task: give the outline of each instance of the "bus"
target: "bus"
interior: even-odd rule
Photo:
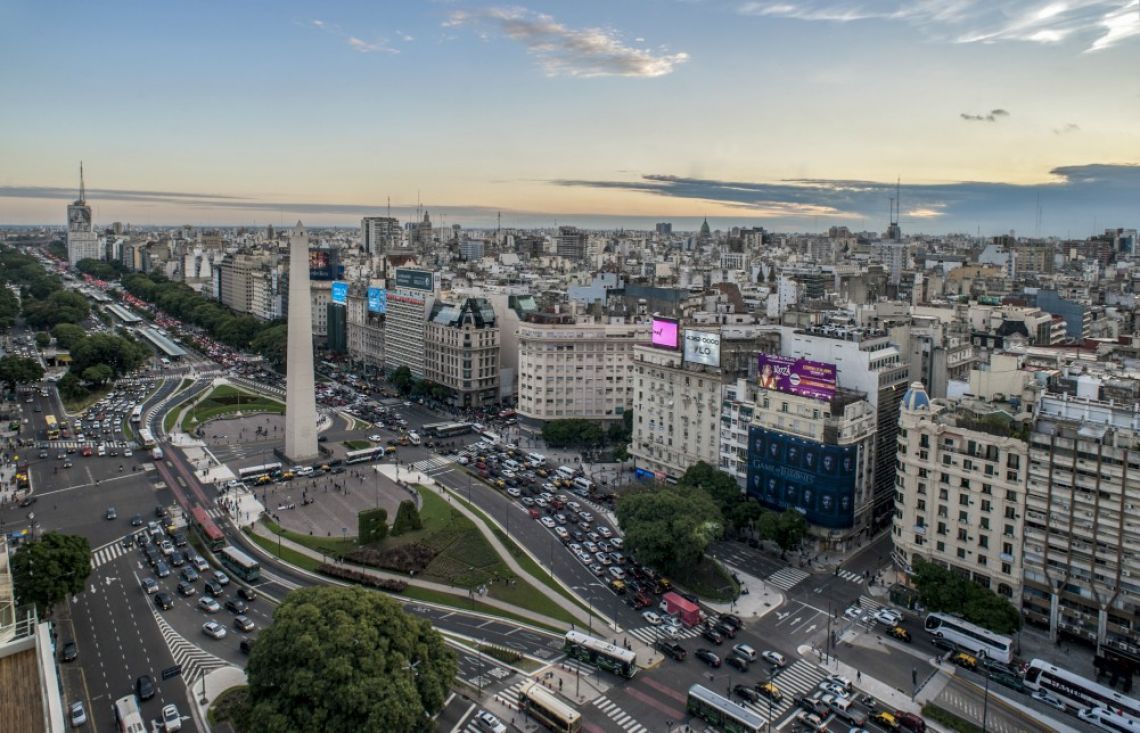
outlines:
[[[472,432],[472,427],[470,423],[443,422],[441,423],[425,424],[422,429],[425,435],[432,437],[441,439],[460,436]]]
[[[138,403],[133,409],[131,414],[130,421],[132,424],[137,425],[141,422],[142,412],[142,405]]]
[[[1140,720],[1140,701],[1122,694],[1110,688],[1039,659],[1033,659],[1029,664],[1024,676],[1024,686],[1033,691],[1046,690],[1060,699],[1070,711],[1094,707],[1108,708],[1130,718]]]
[[[146,733],[146,728],[139,708],[137,698],[133,695],[128,695],[116,700],[113,707],[116,726],[119,733]]]
[[[581,714],[572,707],[561,701],[551,692],[533,680],[525,687],[520,690],[518,700],[518,708],[524,715],[528,715],[548,730],[560,733],[575,733],[581,729]]]
[[[243,481],[247,479],[256,478],[263,475],[269,475],[282,469],[282,465],[279,461],[266,464],[252,466],[238,469],[238,478]]]
[[[951,615],[939,613],[931,613],[926,617],[924,627],[932,635],[952,642],[959,648],[980,657],[985,657],[1008,665],[1012,660],[1012,639],[1005,637]]]
[[[386,446],[376,446],[368,448],[350,451],[346,452],[344,462],[346,464],[352,464],[372,461],[381,459],[385,456]]]
[[[256,582],[260,577],[260,564],[255,560],[245,553],[227,544],[218,553],[222,565],[233,574],[242,580],[248,583]]]
[[[702,719],[724,733],[760,733],[765,730],[765,719],[754,712],[698,684],[694,684],[689,688],[686,708],[689,715]]]
[[[56,440],[60,438],[60,431],[56,417],[48,413],[44,418],[46,427],[46,438],[49,440]]]
[[[1102,730],[1112,731],[1116,733],[1140,733],[1140,724],[1126,716],[1115,713],[1102,707],[1093,707],[1079,711],[1078,718]]]
[[[191,510],[191,516],[193,524],[206,546],[213,552],[218,552],[226,545],[226,538],[203,507],[195,506]]]
[[[632,678],[638,670],[636,653],[593,637],[578,631],[569,631],[565,633],[563,651],[568,655],[595,667],[611,672],[627,679]]]
[[[147,428],[140,428],[136,433],[136,440],[143,449],[155,447],[155,440],[151,431]]]

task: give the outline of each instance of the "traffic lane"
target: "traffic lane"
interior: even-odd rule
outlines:
[[[560,654],[563,644],[562,637],[530,630],[503,621],[415,603],[409,603],[405,607],[409,612],[429,620],[436,626],[467,637],[510,648],[540,659],[548,660]]]
[[[742,569],[751,574],[764,577],[790,566],[786,563],[782,562],[759,550],[750,547],[744,543],[733,541],[716,542],[710,549],[710,553],[716,557]]]
[[[93,548],[115,541],[131,531],[130,518],[138,512],[146,519],[155,507],[155,490],[146,473],[137,473],[114,478],[100,483],[82,483],[36,492],[37,502],[30,507],[7,510],[3,515],[5,522],[26,521],[27,512],[34,512],[42,531],[58,531],[85,536]],[[112,520],[105,519],[107,508],[115,506],[117,518]]]
[[[987,729],[996,733],[1045,733],[1056,729],[1048,723],[1049,719],[1035,717],[1011,705],[996,695],[986,695],[984,687],[955,673],[951,676],[946,686],[934,702],[969,720],[982,724],[982,717],[986,719]],[[1085,731],[1096,731],[1094,727],[1085,724],[1074,716],[1064,716],[1064,722],[1071,727]]]

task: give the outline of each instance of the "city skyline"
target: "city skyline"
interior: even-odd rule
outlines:
[[[503,226],[651,227],[654,221],[690,222],[707,216],[716,227],[751,226],[804,231],[844,224],[854,230],[882,230],[899,179],[903,232],[1085,236],[1107,227],[1134,226],[1140,185],[1140,80],[1140,0],[960,2],[758,2],[635,0],[624,3],[530,3],[526,7],[466,2],[423,2],[384,8],[357,3],[177,8],[129,4],[74,8],[62,19],[29,2],[7,10],[13,58],[26,60],[7,86],[22,111],[2,121],[6,166],[0,181],[0,221],[10,224],[55,224],[77,192],[79,160],[85,161],[96,223],[286,225],[302,216],[309,225],[350,225],[387,209],[406,221],[419,200],[437,223],[492,227],[501,211]],[[44,58],[36,39],[56,38],[51,58]]]

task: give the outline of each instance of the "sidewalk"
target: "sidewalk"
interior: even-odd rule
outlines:
[[[205,730],[210,727],[206,723],[209,709],[221,693],[231,688],[248,684],[245,671],[235,666],[226,666],[212,671],[203,678],[199,677],[194,680],[186,680],[189,701],[195,708],[195,720],[204,724],[200,727]]]
[[[761,618],[782,605],[785,599],[784,594],[766,583],[761,579],[723,561],[717,561],[728,568],[738,577],[741,584],[742,594],[736,600],[729,603],[719,603],[704,601],[703,605],[710,607],[718,613],[733,613],[745,620]]]

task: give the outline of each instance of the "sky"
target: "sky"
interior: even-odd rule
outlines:
[[[643,228],[664,220],[689,229],[706,216],[714,230],[746,225],[786,231],[819,231],[833,225],[882,232],[897,186],[903,232],[1087,236],[1108,227],[1140,227],[1140,0],[575,0],[513,4],[452,0],[167,2],[114,0],[10,0],[0,5],[0,85],[6,104],[0,119],[0,224],[64,224],[66,204],[76,197],[81,160],[96,223],[168,224],[353,225],[364,215],[414,216],[418,201],[443,225],[529,227],[562,225]]]

